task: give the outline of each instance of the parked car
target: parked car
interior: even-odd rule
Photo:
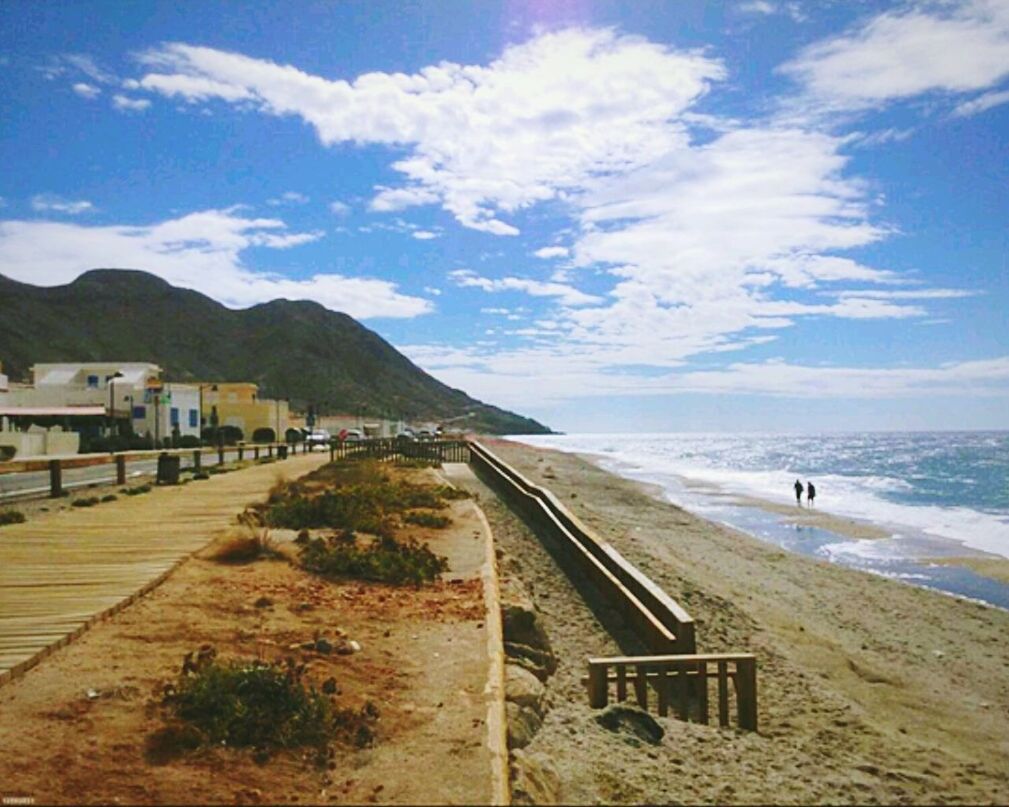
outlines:
[[[314,429],[306,432],[305,431],[304,442],[311,445],[328,445],[332,439],[330,432],[324,429]]]
[[[349,442],[354,442],[362,440],[364,436],[362,431],[358,429],[343,429],[339,434],[339,439]]]

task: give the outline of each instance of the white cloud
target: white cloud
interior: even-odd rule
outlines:
[[[72,86],[72,90],[78,95],[86,99],[91,100],[97,98],[101,93],[101,89],[93,85],[79,81]]]
[[[146,226],[86,226],[48,221],[0,221],[0,266],[5,276],[42,286],[68,283],[86,269],[109,266],[147,270],[174,284],[202,292],[231,306],[246,306],[281,297],[312,300],[359,318],[384,317],[413,317],[433,310],[429,300],[402,294],[393,283],[379,279],[320,274],[304,279],[294,279],[246,267],[241,256],[250,248],[287,249],[318,239],[321,233],[291,233],[280,219],[243,217],[234,209],[200,211]]]
[[[90,55],[84,54],[65,54],[60,57],[65,64],[82,73],[97,83],[106,84],[113,84],[117,82],[116,76],[110,72],[100,67]]]
[[[862,109],[932,91],[959,93],[983,89],[1009,75],[1009,6],[1002,0],[959,0],[926,6],[909,6],[876,15],[843,34],[810,45],[779,69],[803,84],[806,92],[828,109]]]
[[[436,287],[426,286],[424,288],[424,292],[433,296],[440,296],[442,293],[441,289]]]
[[[464,269],[449,274],[454,285],[492,293],[515,292],[541,298],[549,305],[528,327],[502,334],[520,345],[498,352],[484,346],[464,365],[453,365],[451,382],[483,391],[489,375],[558,390],[570,382],[607,385],[660,377],[698,355],[738,351],[770,341],[801,318],[902,319],[926,317],[928,300],[943,299],[942,290],[909,290],[903,276],[890,268],[869,266],[843,254],[889,237],[892,229],[873,220],[874,200],[866,183],[848,173],[850,137],[809,129],[809,116],[796,116],[802,125],[767,122],[746,123],[697,113],[694,105],[725,70],[706,53],[678,51],[607,30],[572,29],[534,36],[483,67],[441,63],[410,75],[370,73],[349,81],[330,80],[266,61],[184,44],[171,44],[144,56],[150,71],[138,82],[146,89],[199,104],[213,98],[270,115],[298,117],[313,126],[321,142],[390,145],[403,184],[376,187],[369,210],[388,214],[416,205],[439,204],[466,227],[498,235],[518,234],[513,218],[523,209],[551,200],[574,221],[563,237],[570,247],[549,246],[532,253],[540,259],[571,257],[548,281],[516,276],[489,278]],[[848,34],[807,48],[784,69],[803,83],[811,97],[836,89],[832,102],[844,107],[944,87],[950,75],[937,68],[901,85],[884,64],[876,77],[869,55],[899,36],[927,30],[957,33],[970,15],[960,7],[945,16],[907,9],[878,16]],[[434,232],[397,219],[360,228],[420,234]],[[606,294],[587,294],[576,287],[577,279],[590,273]],[[856,98],[856,73],[864,67],[871,74]],[[769,3],[775,13],[799,14],[790,3]],[[986,56],[967,68],[979,82]],[[877,135],[878,142],[905,136],[895,130]],[[897,53],[918,52],[902,39]],[[704,126],[704,140],[691,139],[696,126]],[[992,41],[990,30],[981,36],[982,50]],[[651,367],[647,377],[625,368]]]
[[[54,194],[37,194],[31,200],[31,206],[33,210],[40,212],[73,215],[94,212],[96,207],[88,200],[68,200]]]
[[[463,269],[449,272],[450,279],[460,287],[474,287],[490,293],[510,291],[522,292],[534,297],[556,297],[564,306],[580,306],[603,302],[601,298],[584,293],[571,286],[558,283],[537,281],[531,279],[512,277],[493,279],[480,276],[470,270]]]
[[[331,213],[340,217],[344,217],[350,214],[352,210],[351,206],[344,202],[337,200],[329,203],[328,207]]]
[[[1009,356],[931,366],[883,368],[795,365],[780,360],[755,363],[733,363],[721,370],[689,370],[676,366],[669,372],[646,376],[632,373],[601,370],[574,359],[521,350],[493,353],[486,347],[458,348],[429,345],[410,345],[399,348],[420,366],[445,383],[504,406],[517,407],[528,406],[528,389],[535,389],[538,405],[582,398],[634,396],[664,396],[687,393],[713,394],[747,394],[789,398],[849,398],[876,399],[939,395],[964,396],[1009,396]]]
[[[571,29],[538,36],[524,44],[507,47],[499,59],[484,67],[442,63],[411,75],[370,73],[349,81],[332,81],[286,66],[202,47],[174,43],[144,55],[143,61],[152,71],[139,80],[143,88],[197,103],[209,99],[248,103],[271,115],[297,115],[312,125],[326,146],[347,141],[405,146],[410,151],[392,166],[407,179],[401,188],[379,188],[371,209],[388,212],[417,204],[440,203],[465,226],[499,235],[515,235],[519,230],[499,217],[554,197],[565,188],[578,188],[589,176],[645,164],[686,134],[668,122],[704,93],[709,82],[723,75],[721,64],[696,52],[678,52],[638,38],[619,36],[608,30]]]
[[[114,107],[121,111],[143,111],[151,106],[151,101],[147,99],[136,99],[125,96],[121,94],[115,94],[112,99]]]
[[[561,246],[551,246],[549,247],[544,247],[537,250],[533,253],[536,257],[543,259],[549,259],[565,257],[569,256],[569,249]]]
[[[440,237],[439,233],[425,230],[414,230],[411,234],[413,238],[420,240],[431,240]]]
[[[771,15],[778,13],[778,8],[772,3],[767,0],[751,0],[747,2],[740,3],[737,7],[739,11],[750,14]]]
[[[289,191],[282,194],[278,197],[272,198],[267,200],[267,204],[271,206],[294,205],[303,205],[309,202],[310,198],[304,194],[294,191]]]
[[[958,105],[954,110],[953,115],[960,117],[966,117],[975,115],[983,112],[995,107],[1009,102],[1009,90],[1004,90],[993,92],[985,93],[969,101],[964,102]]]

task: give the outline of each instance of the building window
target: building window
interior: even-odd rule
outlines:
[[[146,406],[138,405],[133,407],[133,420],[146,420]]]
[[[180,416],[179,409],[173,406],[170,411],[170,424],[173,426],[178,426],[180,422]]]
[[[192,428],[197,428],[199,425],[199,413],[197,409],[189,409],[189,426]]]
[[[86,382],[88,388],[94,389],[98,388],[99,381],[99,377],[96,375],[88,375]]]

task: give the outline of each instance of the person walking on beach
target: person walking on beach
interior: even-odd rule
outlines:
[[[809,508],[813,507],[816,494],[816,490],[814,484],[811,482],[807,482],[807,500]]]
[[[797,479],[794,485],[795,493],[796,495],[797,505],[801,506],[801,499],[804,489],[802,483]]]

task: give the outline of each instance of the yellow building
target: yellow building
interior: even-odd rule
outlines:
[[[216,408],[217,426],[233,426],[242,430],[245,440],[252,441],[257,430],[272,430],[274,439],[283,440],[289,425],[289,406],[286,400],[259,398],[258,385],[243,382],[200,383],[202,421],[205,428],[210,426],[213,412]]]

